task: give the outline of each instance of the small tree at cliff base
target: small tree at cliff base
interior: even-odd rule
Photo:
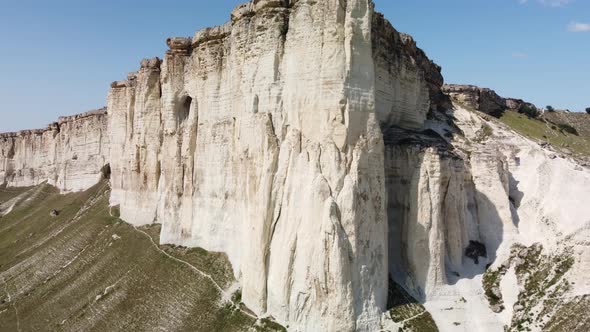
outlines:
[[[586,113],[590,114],[590,107],[589,107],[585,109]]]

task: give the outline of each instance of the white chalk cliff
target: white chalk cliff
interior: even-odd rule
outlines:
[[[145,60],[139,72],[131,74],[127,81],[113,83],[108,105],[111,137],[112,204],[121,206],[122,218],[134,224],[163,223],[162,242],[226,252],[242,285],[243,302],[258,314],[268,314],[295,329],[337,331],[376,330],[386,305],[388,265],[386,200],[381,126],[397,125],[420,129],[430,107],[430,93],[425,70],[438,70],[415,46],[410,38],[401,35],[373,11],[373,3],[366,1],[300,1],[289,4],[284,1],[257,1],[237,7],[229,24],[198,32],[192,40],[177,38],[169,39],[170,50],[162,60]],[[382,45],[374,55],[374,44]]]
[[[96,183],[104,173],[110,172],[112,206],[119,205],[122,219],[134,225],[162,223],[161,242],[227,253],[242,287],[242,302],[259,316],[271,316],[293,331],[376,331],[383,328],[390,275],[421,301],[436,301],[444,290],[459,282],[457,276],[474,277],[488,263],[505,261],[514,242],[529,243],[542,233],[548,247],[558,242],[547,233],[564,238],[590,226],[590,206],[583,204],[590,187],[590,172],[570,160],[552,159],[549,151],[499,125],[489,124],[494,134],[485,133],[483,116],[452,105],[441,91],[443,81],[439,67],[430,61],[409,36],[399,33],[373,8],[372,0],[255,0],[235,8],[229,23],[197,32],[193,38],[170,38],[165,58],[142,60],[140,70],[111,85],[106,114],[96,113],[65,119],[46,130],[0,135],[0,185],[28,186],[47,181],[65,191],[83,190]],[[480,270],[464,253],[475,243],[484,245],[488,252]],[[442,331],[458,328],[443,320],[442,304],[429,306]],[[485,325],[466,328],[495,331],[504,323],[488,313]]]
[[[58,121],[49,125],[46,129],[34,130],[28,130],[12,133],[0,133],[0,184],[23,187],[36,185],[46,181],[65,192],[78,191],[84,190],[94,185],[101,179],[103,166],[108,163],[109,151],[109,135],[107,131],[107,117],[106,110],[102,109],[67,117],[60,117]]]

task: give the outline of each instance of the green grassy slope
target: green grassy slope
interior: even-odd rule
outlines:
[[[390,309],[388,313],[392,321],[400,324],[399,332],[439,332],[438,328],[433,318],[423,305],[419,303],[406,291],[398,284],[394,281],[390,279],[389,283],[388,298],[388,303],[387,305]]]
[[[108,184],[103,182],[86,192],[64,195],[59,195],[54,187],[43,185],[30,189],[23,195],[27,197],[8,214],[0,219],[0,331],[246,331],[251,328],[260,331],[271,331],[270,324],[262,324],[244,310],[240,310],[231,302],[221,301],[229,295],[223,294],[219,287],[225,289],[234,281],[230,266],[225,256],[200,250],[157,245],[159,227],[137,229],[112,216],[108,203]],[[0,197],[6,200],[20,192],[0,188]],[[58,217],[49,217],[52,209],[60,211]]]
[[[5,188],[2,186],[0,186],[0,204],[1,204],[8,201],[13,198],[25,192],[32,188]]]
[[[557,148],[562,150],[566,149],[578,154],[586,156],[590,156],[590,138],[579,134],[570,133],[558,124],[544,121],[541,119],[535,119],[529,118],[525,115],[514,112],[508,111],[500,117],[500,121],[509,126],[522,135],[537,140],[545,141]]]

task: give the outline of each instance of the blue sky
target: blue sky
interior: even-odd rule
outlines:
[[[232,8],[243,0],[157,0],[128,1],[114,0],[0,0],[0,132],[29,128],[43,127],[61,115],[73,114],[104,106],[110,82],[124,78],[128,72],[136,70],[142,57],[162,56],[166,49],[164,40],[170,36],[192,36],[196,30],[225,22]],[[412,34],[422,49],[442,67],[446,82],[474,84],[492,88],[502,95],[522,98],[543,106],[547,105],[579,111],[590,106],[590,0],[375,0],[377,10],[383,13],[398,30]]]

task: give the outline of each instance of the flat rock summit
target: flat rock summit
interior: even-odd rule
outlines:
[[[562,131],[559,112],[534,119],[519,113],[527,102],[497,96],[492,90],[462,85],[444,85],[440,67],[431,61],[410,36],[399,32],[376,10],[371,0],[254,0],[237,7],[226,24],[202,30],[191,37],[168,38],[169,49],[163,57],[141,60],[140,69],[111,84],[106,108],[60,119],[45,129],[0,134],[0,184],[5,189],[50,184],[64,194],[83,192],[108,179],[108,206],[121,212],[116,216],[135,227],[160,225],[159,244],[202,249],[227,256],[236,285],[219,285],[226,291],[241,289],[239,302],[251,316],[270,319],[290,331],[499,331],[511,330],[586,331],[590,328],[590,170],[585,162],[587,137],[583,126],[575,133]],[[538,125],[556,135],[555,141],[520,131]],[[0,215],[5,216],[23,200],[0,201]],[[5,281],[11,272],[0,265],[0,274]]]

